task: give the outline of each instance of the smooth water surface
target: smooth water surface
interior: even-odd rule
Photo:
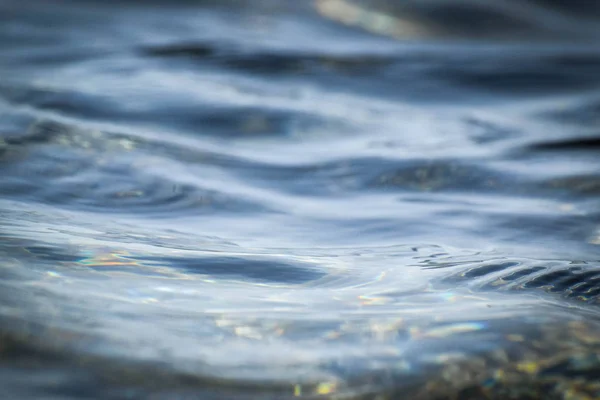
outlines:
[[[384,0],[111,2],[6,0],[0,4],[0,389],[6,399],[239,399],[332,398],[406,399],[552,398],[593,398],[600,393],[596,378],[600,370],[600,54],[600,10],[589,2],[497,1],[487,8],[474,1],[389,2]]]

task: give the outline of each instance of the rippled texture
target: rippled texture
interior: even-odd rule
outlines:
[[[142,2],[6,1],[0,3],[0,242],[0,385],[3,395],[17,399],[286,399],[290,398],[415,399],[584,399],[600,397],[600,156],[600,52],[597,48],[599,8],[592,2],[437,0],[396,2],[375,0]]]

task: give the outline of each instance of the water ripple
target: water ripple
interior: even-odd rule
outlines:
[[[296,398],[364,399],[529,398],[598,398],[600,266],[598,95],[597,7],[590,2],[500,1],[488,5],[473,1],[388,2],[375,0],[144,2],[7,2],[0,3],[0,41],[6,48],[0,66],[0,232],[0,385],[11,398],[289,399]]]

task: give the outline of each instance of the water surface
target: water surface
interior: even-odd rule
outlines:
[[[600,246],[600,51],[596,44],[598,9],[581,0],[567,9],[553,1],[499,1],[489,8],[459,1],[406,2],[323,0],[312,2],[280,1],[119,2],[9,1],[0,4],[0,385],[8,397],[26,399],[162,399],[409,398],[413,399],[478,398],[565,398],[566,393],[600,397],[594,374],[600,369]]]

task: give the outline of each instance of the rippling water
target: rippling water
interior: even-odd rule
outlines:
[[[495,1],[440,0],[395,2],[382,0],[123,2],[5,0],[0,5],[0,381],[3,399],[283,399],[292,398],[421,399],[600,399],[600,169],[600,7],[589,1]]]

